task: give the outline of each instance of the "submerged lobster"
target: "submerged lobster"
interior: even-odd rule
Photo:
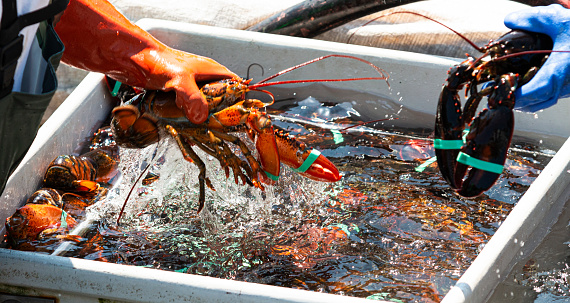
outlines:
[[[196,146],[217,159],[228,177],[231,168],[236,184],[240,178],[245,183],[263,189],[262,183],[273,184],[278,178],[280,171],[280,163],[286,164],[304,176],[317,181],[334,182],[340,180],[340,175],[334,164],[316,150],[307,148],[304,143],[273,126],[269,117],[259,109],[272,104],[255,99],[244,99],[245,93],[253,90],[267,93],[273,97],[270,93],[258,88],[277,84],[325,81],[376,80],[387,80],[387,75],[380,69],[369,62],[355,57],[342,55],[328,55],[298,65],[278,73],[255,84],[250,84],[250,80],[228,79],[206,84],[200,90],[209,104],[210,116],[206,122],[198,125],[190,123],[176,105],[174,93],[155,91],[143,91],[112,111],[113,118],[111,124],[116,142],[121,146],[135,148],[142,148],[158,141],[163,134],[169,135],[176,141],[185,159],[196,164],[199,168],[199,187],[200,191],[198,213],[202,210],[205,200],[205,186],[215,190],[206,175],[205,165],[191,147]],[[339,57],[355,59],[366,63],[373,67],[380,73],[382,77],[375,77],[352,79],[332,79],[298,80],[263,83],[269,80],[295,69],[329,57]],[[259,160],[253,156],[245,143],[233,133],[245,132],[255,144],[259,156]],[[228,146],[227,141],[239,147],[246,161],[234,154]],[[108,79],[108,84],[112,85],[113,80]],[[125,86],[123,89],[132,89]]]
[[[110,135],[102,129],[96,134],[90,147],[92,150],[79,156],[69,155],[62,155],[55,158],[49,165],[45,173],[43,183],[44,188],[39,189],[28,198],[24,206],[17,209],[13,215],[8,218],[5,223],[7,234],[7,240],[13,248],[25,250],[36,250],[43,246],[49,246],[49,242],[53,240],[61,240],[78,242],[81,237],[67,233],[77,225],[79,219],[84,218],[86,208],[106,196],[107,190],[98,183],[107,183],[117,175],[118,161],[117,149]]]
[[[487,190],[496,182],[502,171],[513,134],[514,124],[513,108],[516,102],[514,91],[520,86],[528,82],[542,65],[548,56],[548,51],[552,49],[552,40],[547,35],[522,31],[514,30],[478,49],[485,54],[477,60],[471,57],[449,70],[447,80],[442,89],[438,102],[435,126],[435,137],[434,144],[439,169],[444,178],[460,195],[468,197],[476,196]],[[488,96],[488,108],[483,110],[474,118],[480,101],[483,96]],[[464,87],[469,96],[462,111],[458,92]],[[463,141],[464,132],[468,130],[467,135]]]
[[[62,155],[55,158],[49,165],[44,177],[44,186],[66,191],[79,193],[94,192],[99,189],[99,182],[107,182],[117,174],[118,169],[117,157],[112,149],[95,149],[79,156],[69,155]]]

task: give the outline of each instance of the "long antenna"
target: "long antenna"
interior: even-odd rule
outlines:
[[[351,38],[354,36],[359,29],[381,18],[396,14],[410,14],[422,17],[429,20],[434,22],[443,26],[451,31],[456,34],[468,43],[474,48],[480,52],[484,52],[483,48],[478,46],[473,42],[462,34],[450,27],[439,21],[425,15],[416,12],[408,11],[396,11],[398,12],[393,12],[381,15],[365,23],[353,32],[348,38],[347,43],[349,43]]]

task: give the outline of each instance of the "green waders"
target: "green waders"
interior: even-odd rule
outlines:
[[[43,115],[50,101],[55,93],[57,86],[56,70],[62,55],[64,48],[52,25],[45,21],[40,24],[40,28],[37,35],[43,58],[47,61],[47,65],[43,79],[41,94],[35,94],[16,92],[12,92],[0,100],[0,193],[2,193],[9,176],[16,168],[28,150],[36,135]]]

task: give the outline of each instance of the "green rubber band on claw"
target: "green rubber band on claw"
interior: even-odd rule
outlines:
[[[499,174],[501,174],[503,170],[503,165],[501,165],[477,159],[469,155],[462,152],[460,152],[457,157],[457,162],[470,166],[474,168],[494,173]]]
[[[116,97],[118,94],[120,87],[122,83],[118,81],[116,81],[116,82],[112,91],[111,90],[111,95],[114,97]]]
[[[432,157],[427,160],[422,164],[416,167],[415,170],[417,172],[422,172],[430,165],[437,160],[437,157],[433,156],[435,157]]]
[[[454,149],[461,149],[464,143],[463,140],[452,140],[434,139],[433,144],[435,149],[453,150]]]
[[[67,216],[67,214],[62,208],[62,213],[60,218],[61,222],[60,227],[63,229],[67,229],[67,224],[66,220]]]
[[[312,153],[308,156],[300,167],[296,169],[294,168],[292,168],[292,170],[299,173],[303,173],[306,172],[319,156],[321,154],[318,150],[314,149],[310,152]]]
[[[339,144],[343,142],[344,140],[344,139],[340,131],[336,130],[331,130],[331,132],[333,135],[333,139],[335,143],[335,144]]]
[[[264,171],[267,177],[272,180],[274,181],[278,181],[279,180],[279,176],[276,176],[266,171]]]

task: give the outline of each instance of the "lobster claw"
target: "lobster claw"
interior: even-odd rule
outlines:
[[[434,134],[434,145],[438,166],[442,175],[451,187],[456,189],[461,186],[455,182],[455,177],[456,159],[459,153],[459,149],[464,145],[462,139],[464,127],[460,98],[458,93],[467,79],[468,73],[465,73],[470,66],[467,64],[460,64],[453,67],[449,70],[447,82],[442,88],[438,102],[436,116]]]
[[[461,109],[459,97],[457,93],[452,91],[445,86],[442,89],[438,104],[436,116],[436,120],[434,132],[434,145],[438,166],[441,173],[444,178],[453,189],[459,188],[459,185],[455,183],[455,174],[456,160],[459,150],[463,144],[462,137],[463,130],[461,126]]]
[[[313,180],[324,182],[335,182],[341,179],[340,173],[334,164],[324,156],[320,154],[317,150],[308,150],[303,142],[299,141],[293,137],[281,131],[276,130],[275,135],[281,162],[287,165],[297,172],[304,176]]]
[[[314,149],[313,150],[304,152],[301,156],[303,160],[302,164],[295,169],[298,172],[302,175],[306,177],[317,181],[326,182],[338,182],[341,178],[340,173],[334,164],[319,152]],[[304,166],[315,157],[317,157],[312,164],[304,171]]]
[[[512,109],[514,105],[514,90],[516,89],[518,76],[513,74],[501,76],[493,92],[489,97],[489,109],[485,109],[471,122],[470,131],[466,139],[466,144],[458,155],[455,176],[455,182],[460,185],[459,194],[466,197],[476,196],[489,189],[496,181],[502,172],[514,130],[514,115]],[[468,167],[471,167],[467,178],[462,181]]]
[[[467,144],[461,150],[458,156],[458,161],[456,169],[456,183],[460,184],[459,194],[466,197],[474,197],[489,189],[496,181],[502,172],[513,133],[514,121],[514,116],[512,110],[504,106],[501,106],[495,109],[484,110],[472,123],[470,132],[467,136]],[[465,181],[460,180],[469,166],[472,166]]]

